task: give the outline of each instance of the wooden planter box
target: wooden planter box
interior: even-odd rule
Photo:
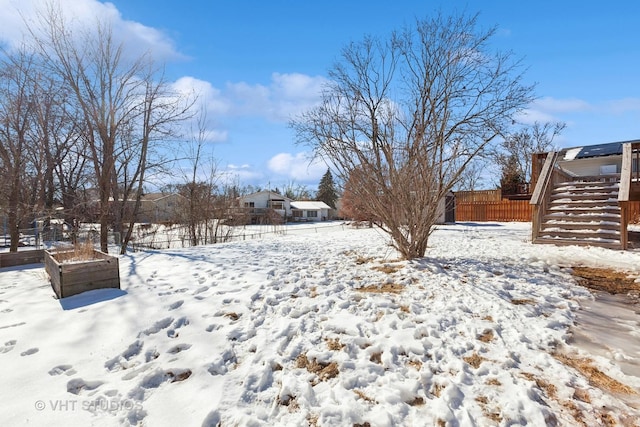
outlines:
[[[74,251],[53,252],[45,251],[45,269],[50,278],[52,287],[58,298],[63,298],[94,289],[111,288],[120,289],[119,270],[118,258],[99,251],[94,250],[93,259],[80,261],[70,261],[74,256]]]
[[[44,257],[44,250],[28,250],[24,251],[0,253],[0,268],[18,266],[32,264],[42,264]]]

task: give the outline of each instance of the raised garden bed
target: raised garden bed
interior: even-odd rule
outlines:
[[[0,253],[0,268],[18,266],[32,264],[39,264],[43,262],[44,256],[44,250],[40,249],[41,250],[25,250],[16,252],[12,252]]]
[[[111,288],[120,289],[119,268],[118,258],[96,250],[89,253],[84,253],[79,257],[77,251],[71,250],[67,251],[44,252],[45,269],[49,276],[53,290],[58,298],[63,298],[78,294],[86,291],[105,288]]]

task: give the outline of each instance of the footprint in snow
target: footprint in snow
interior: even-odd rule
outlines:
[[[20,354],[22,356],[26,356],[34,354],[38,352],[40,350],[37,348],[31,348],[25,351]]]
[[[171,338],[176,338],[178,335],[177,329],[179,329],[185,326],[189,325],[189,321],[186,317],[182,317],[173,322],[172,328],[167,331],[167,336]]]
[[[72,375],[76,373],[75,369],[74,368],[73,370],[72,365],[63,364],[65,365],[59,365],[54,367],[49,371],[48,372],[49,375],[54,376],[60,375],[64,374],[68,376]]]
[[[155,324],[151,327],[147,329],[140,333],[148,336],[159,332],[160,330],[165,329],[170,326],[174,319],[172,317],[168,317],[153,323]]]
[[[78,395],[86,391],[90,392],[100,387],[104,383],[100,381],[86,381],[80,378],[70,380],[67,384],[67,392]],[[93,394],[92,392],[88,394]]]
[[[129,345],[127,349],[119,355],[105,362],[105,367],[110,371],[118,370],[122,369],[126,369],[130,367],[128,363],[132,358],[138,355],[141,351],[144,343],[138,340],[133,343]]]
[[[12,350],[17,342],[17,340],[12,340],[5,342],[6,343],[2,346],[0,346],[0,353],[6,353]]]
[[[179,344],[175,346],[168,350],[168,353],[171,354],[176,354],[189,349],[192,347],[191,344],[185,344],[187,343],[183,344]]]
[[[182,306],[184,302],[184,300],[180,300],[171,304],[168,309],[170,310],[174,310]]]

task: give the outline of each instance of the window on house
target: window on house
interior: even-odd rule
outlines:
[[[253,202],[244,202],[244,207],[255,207],[255,203]]]
[[[314,217],[314,218],[318,216],[318,212],[316,211],[307,211],[307,217]]]
[[[293,217],[298,218],[299,218],[303,216],[303,211],[301,210],[292,210],[292,213]]]
[[[284,210],[284,203],[280,201],[271,201],[270,204],[271,208],[278,210]]]

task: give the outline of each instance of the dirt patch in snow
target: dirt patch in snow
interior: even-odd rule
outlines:
[[[579,267],[572,267],[572,273],[579,285],[595,290],[607,292],[611,294],[617,294],[640,293],[640,282],[637,282],[637,277],[633,277],[629,273],[605,268]]]

